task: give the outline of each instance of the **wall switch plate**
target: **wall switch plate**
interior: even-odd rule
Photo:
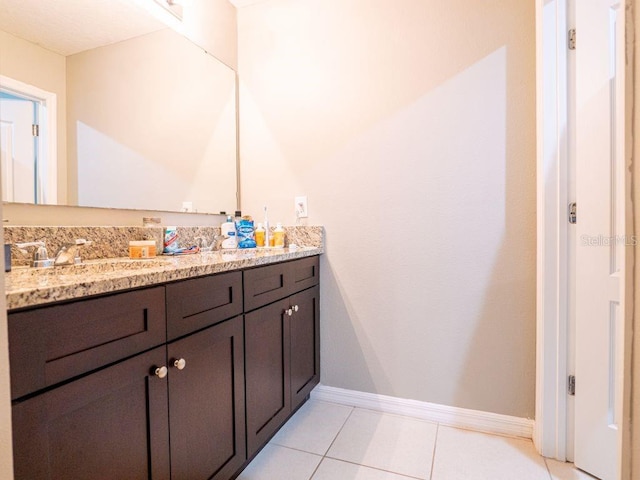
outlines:
[[[307,196],[296,196],[294,200],[295,202],[295,208],[296,214],[298,218],[308,218]]]

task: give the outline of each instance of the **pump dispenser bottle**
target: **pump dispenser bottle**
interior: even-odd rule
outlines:
[[[226,221],[221,226],[221,232],[223,239],[221,246],[224,249],[229,249],[236,248],[237,244],[236,231],[235,224],[232,217],[229,214]]]
[[[285,247],[284,246],[284,239],[285,233],[281,223],[277,223],[276,228],[275,228],[273,233],[274,243],[274,247],[281,248]]]

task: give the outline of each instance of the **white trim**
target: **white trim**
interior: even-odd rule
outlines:
[[[417,418],[437,422],[444,425],[488,433],[528,438],[532,438],[534,420],[486,412],[448,406],[426,402],[418,401],[327,386],[320,384],[311,392],[311,398],[319,400]]]
[[[57,95],[29,84],[14,79],[6,76],[0,75],[0,86],[12,92],[28,97],[41,103],[41,111],[45,111],[47,133],[48,133],[46,142],[40,137],[40,145],[46,152],[47,177],[46,192],[46,204],[58,205],[58,190],[57,186],[58,172],[57,143]]]
[[[539,453],[562,461],[566,460],[567,420],[567,333],[568,323],[567,208],[568,203],[567,100],[567,0],[537,0],[536,5],[537,98],[537,300],[536,422],[533,440]]]

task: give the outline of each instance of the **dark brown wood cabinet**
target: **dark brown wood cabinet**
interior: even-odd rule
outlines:
[[[198,278],[133,291],[9,313],[9,341],[15,474],[15,480],[149,479],[154,480],[227,480],[234,477],[308,396],[319,380],[319,307],[318,256],[288,262]]]
[[[245,314],[246,386],[247,450],[248,457],[252,457],[269,439],[304,401],[320,380],[318,257],[311,258],[245,271],[245,307],[261,307]],[[259,306],[274,299],[278,300],[264,306]]]
[[[320,380],[320,333],[319,286],[315,286],[292,296],[289,301],[294,310],[290,319],[290,377],[291,404],[293,410],[297,409],[304,401]]]
[[[134,480],[169,479],[169,439],[167,409],[167,381],[152,374],[156,367],[164,365],[166,355],[164,346],[152,350],[36,396],[14,403],[12,409],[15,480],[97,480],[130,479]]]
[[[286,420],[291,412],[290,381],[290,344],[289,317],[286,313],[288,301],[282,300],[249,313],[245,315],[246,383],[247,451],[249,457],[260,449]]]
[[[169,409],[171,448],[171,480],[226,480],[241,467],[246,458],[245,434],[244,366],[243,322],[239,316],[168,344],[169,388]]]

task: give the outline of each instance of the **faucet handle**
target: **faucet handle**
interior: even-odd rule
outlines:
[[[32,261],[31,266],[36,268],[49,267],[53,265],[54,261],[53,259],[49,259],[45,241],[43,240],[38,241],[17,243],[16,242],[16,247],[22,251],[26,253],[27,251],[26,249],[30,247],[35,247],[33,253]]]

